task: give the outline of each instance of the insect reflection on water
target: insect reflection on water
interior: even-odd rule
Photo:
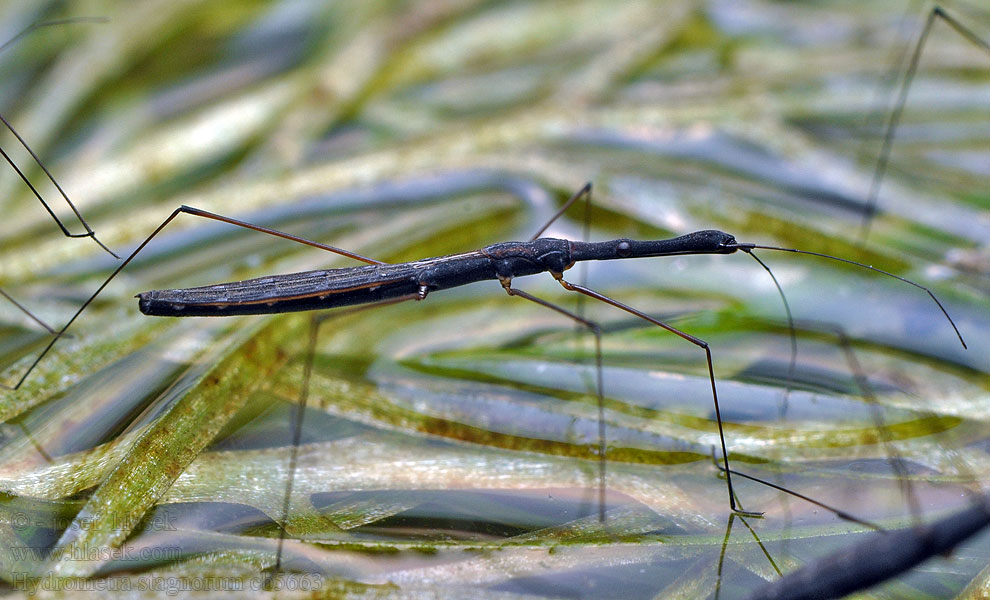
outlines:
[[[343,316],[328,323],[318,343],[289,537],[323,541],[323,546],[290,542],[286,570],[309,568],[372,583],[391,580],[416,585],[552,585],[559,573],[588,582],[623,575],[629,585],[677,585],[678,573],[711,588],[725,522],[724,489],[705,457],[712,432],[696,351],[609,313],[595,313],[606,325],[606,403],[612,454],[608,530],[596,524],[594,457],[567,458],[594,445],[595,407],[569,326],[502,298],[500,289],[480,284],[450,297]],[[126,348],[144,349],[132,359],[92,358],[103,378],[66,386],[60,408],[87,411],[122,398],[132,403],[124,434],[101,448],[114,457],[167,406],[215,394],[228,404],[198,410],[236,414],[210,452],[203,453],[162,497],[135,514],[167,513],[191,534],[185,576],[193,577],[197,545],[230,546],[235,556],[271,551],[287,469],[289,434],[273,441],[276,417],[287,417],[301,392],[309,321],[294,317],[224,323],[150,324],[120,312],[134,292],[326,265],[324,255],[279,255],[271,241],[210,230],[206,245],[189,232],[162,243],[183,254],[138,266],[112,303],[116,312],[95,313],[54,361],[67,360],[92,344],[94,330],[105,329]],[[591,271],[588,281],[711,342],[722,396],[733,422],[729,445],[746,466],[849,509],[865,506],[885,523],[911,518],[899,480],[885,463],[890,451],[875,442],[879,428],[831,331],[801,324],[797,380],[784,405],[790,345],[776,293],[757,265],[684,258]],[[820,231],[846,255],[862,255],[836,231],[857,219],[816,214],[821,230],[779,198],[763,206],[742,188],[777,184],[709,174],[720,186],[717,204],[688,176],[709,160],[722,169],[718,154],[693,161],[673,155],[676,168],[653,164],[663,148],[637,145],[645,136],[606,136],[583,124],[566,141],[578,143],[539,156],[561,170],[551,185],[518,170],[456,171],[433,177],[411,175],[351,194],[356,210],[346,211],[344,193],[254,214],[221,211],[364,252],[392,261],[465,250],[520,234],[530,219],[509,196],[538,199],[550,189],[559,194],[588,177],[587,165],[652,163],[646,176],[627,165],[594,177],[605,208],[596,211],[591,240],[634,235],[680,218],[677,233],[713,225],[748,238],[791,240],[795,230]],[[956,454],[974,446],[976,424],[958,410],[981,392],[979,359],[958,352],[929,325],[930,305],[873,278],[815,263],[773,259],[798,317],[842,324],[883,408],[884,423],[916,478],[950,478]],[[767,511],[767,519],[752,524],[775,563],[804,559],[828,542],[840,548],[847,540],[825,533],[853,528],[750,486],[740,493],[747,507]],[[652,139],[704,143],[717,152],[739,152],[746,134],[730,124],[713,130],[654,126]],[[722,577],[746,588],[753,571],[773,570],[761,550],[735,530]],[[862,258],[918,276],[887,248],[895,223],[877,227]],[[136,489],[149,483],[85,467],[79,471],[102,499],[125,483]],[[40,447],[58,460],[88,447],[80,440],[53,452],[55,434],[38,426],[21,452]],[[980,302],[955,291],[950,311],[980,332]],[[920,482],[910,491],[925,504],[959,492],[951,481],[941,486]],[[420,202],[429,193],[446,203],[378,212],[366,200]],[[388,549],[393,569],[377,577],[367,552]],[[154,526],[133,532],[129,545],[163,545]],[[213,412],[195,416],[204,438],[224,424]],[[463,558],[465,548],[477,551],[459,579],[442,567]],[[454,201],[481,202],[448,227]],[[78,273],[101,272],[80,285],[82,298],[107,269],[82,266]],[[674,190],[696,197],[691,211],[674,204]],[[943,428],[949,437],[943,448],[922,432]],[[207,511],[226,525],[202,527],[200,513]],[[118,434],[102,430],[89,444],[106,444]],[[563,231],[580,237],[580,218],[572,218]],[[614,567],[618,560],[645,572],[636,576]],[[258,270],[238,258],[260,255]],[[133,516],[114,504],[119,521]],[[170,448],[195,445],[181,437]],[[572,179],[567,162],[582,166]],[[253,373],[239,382],[230,373]]]

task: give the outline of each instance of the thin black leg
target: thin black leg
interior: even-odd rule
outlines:
[[[731,472],[729,466],[717,393],[711,351],[708,343],[696,337],[679,330],[636,309],[586,287],[568,282],[559,274],[552,274],[565,289],[577,292],[611,305],[660,327],[703,349],[706,355],[713,400],[723,457],[723,461],[729,499],[730,510],[744,515],[758,517],[763,513],[743,510],[737,506],[731,480]]]
[[[975,46],[990,55],[990,44],[947,12],[940,6],[936,6],[931,9],[913,52],[898,92],[894,107],[887,121],[881,149],[877,159],[867,198],[860,230],[860,239],[865,241],[869,233],[873,218],[877,209],[876,205],[881,184],[887,170],[892,146],[906,103],[909,90],[917,71],[923,49],[934,23],[939,19],[948,24],[956,32]]]
[[[560,217],[578,200],[584,197],[586,201],[586,215],[588,210],[587,204],[590,200],[592,187],[592,183],[588,182],[578,191],[568,199],[562,207],[545,223],[539,228],[529,241],[536,240]]]
[[[271,572],[267,574],[263,584],[263,589],[270,590],[274,579],[281,570],[284,545],[287,535],[287,530],[299,450],[308,401],[312,371],[315,360],[316,347],[322,325],[330,320],[359,312],[420,298],[420,294],[413,294],[378,303],[352,307],[347,309],[315,314],[310,319],[309,340],[307,346],[303,377],[299,400],[294,408],[290,424],[292,444],[289,460],[288,475],[279,526],[279,536],[276,553],[276,560]]]
[[[148,236],[141,243],[107,278],[96,290],[77,310],[63,327],[54,333],[53,338],[31,364],[14,386],[3,386],[8,389],[18,389],[37,365],[51,349],[57,341],[82,313],[120,272],[170,223],[181,214],[186,214],[218,221],[285,239],[372,264],[385,264],[381,262],[349,251],[310,240],[276,230],[256,225],[214,213],[183,205],[176,209]]]
[[[30,318],[50,333],[55,334],[58,332],[42,321],[29,310],[0,288],[0,294],[9,301]]]
[[[601,343],[601,328],[596,322],[588,320],[564,308],[523,291],[512,287],[510,279],[502,279],[501,283],[505,291],[511,296],[520,297],[550,309],[573,320],[580,325],[586,327],[595,335],[596,343],[596,361],[598,408],[598,423],[599,445],[598,449],[599,467],[599,521],[605,522],[607,449],[606,430],[604,415],[604,398],[603,367]]]
[[[876,393],[854,351],[852,341],[843,327],[836,323],[804,320],[798,321],[803,329],[810,329],[828,333],[835,336],[860,395],[870,408],[874,424],[880,435],[880,441],[886,451],[891,468],[898,477],[902,495],[908,503],[909,509],[914,519],[920,523],[922,511],[914,492],[912,483],[908,473],[901,461],[901,457],[894,446],[892,437],[884,422]]]
[[[85,233],[71,233],[23,172],[6,152],[0,147],[0,154],[14,170],[49,214],[66,237],[74,238],[89,237],[107,252],[116,258],[120,258],[97,238],[94,232],[37,154],[32,150],[20,135],[0,113],[0,120],[30,154],[52,183],[85,229]]]

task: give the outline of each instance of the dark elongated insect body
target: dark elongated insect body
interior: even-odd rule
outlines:
[[[476,251],[403,263],[308,271],[195,288],[149,291],[138,295],[141,313],[156,316],[224,316],[279,313],[323,309],[385,301],[416,294],[424,298],[428,293],[486,280],[504,280],[546,272],[559,275],[579,261],[667,256],[682,254],[730,254],[741,248],[732,235],[717,230],[705,230],[670,239],[653,241],[617,240],[589,243],[552,238],[541,238],[526,242],[504,242],[488,246]]]
[[[759,248],[812,255],[855,265],[890,276],[926,291],[946,316],[965,348],[962,336],[937,298],[925,287],[904,278],[862,263],[814,252],[737,242],[734,236],[717,230],[704,230],[665,240],[641,241],[622,239],[592,243],[534,236],[530,241],[497,243],[475,251],[390,265],[337,248],[183,205],[174,211],[117,270],[122,269],[155,235],[180,213],[197,215],[281,237],[370,263],[366,266],[311,271],[194,288],[150,291],[138,295],[140,311],[151,316],[224,316],[279,313],[397,302],[412,299],[425,299],[429,293],[485,280],[498,280],[508,295],[527,299],[566,316],[591,330],[596,337],[596,360],[599,366],[598,387],[599,398],[600,518],[604,522],[604,464],[606,452],[601,375],[601,328],[590,320],[512,286],[512,278],[549,272],[564,288],[604,302],[662,328],[701,348],[705,353],[722,454],[721,470],[725,473],[730,509],[739,514],[758,515],[738,508],[733,491],[716,386],[711,350],[705,341],[594,290],[565,280],[562,273],[580,261],[704,254],[731,254],[741,250],[752,256],[771,275],[787,308],[783,292],[769,268],[752,251]],[[568,200],[551,222],[579,198],[590,196],[590,182]]]

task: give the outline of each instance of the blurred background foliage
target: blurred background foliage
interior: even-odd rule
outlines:
[[[94,0],[7,2],[0,5],[0,40],[36,22],[105,16],[43,28],[0,53],[0,109],[50,168],[102,241],[125,256],[182,203],[391,261],[412,260],[530,236],[585,181],[595,184],[589,232],[579,206],[547,233],[572,239],[661,238],[706,228],[725,229],[744,241],[784,245],[865,262],[934,287],[968,340],[967,352],[923,291],[839,263],[762,253],[785,289],[798,326],[795,367],[781,299],[761,266],[742,256],[649,259],[594,265],[571,276],[711,343],[731,455],[737,467],[894,529],[950,513],[990,479],[988,343],[990,200],[990,57],[942,24],[933,30],[913,84],[868,237],[863,237],[865,202],[899,70],[930,7],[922,2],[608,1],[495,2],[475,0],[331,2],[311,1]],[[709,448],[718,441],[702,351],[605,305],[578,308],[602,324],[609,461],[604,525],[598,517],[597,414],[591,340],[553,312],[508,298],[495,281],[439,293],[421,302],[328,316],[315,336],[311,315],[214,319],[152,319],[138,314],[134,293],[353,263],[282,240],[181,215],[108,286],[17,390],[0,395],[0,588],[10,592],[99,582],[115,590],[254,589],[275,567],[280,523],[288,535],[276,584],[284,591],[382,597],[744,597],[781,574],[861,539],[864,528],[756,484],[738,482],[742,505],[767,512],[763,519],[731,520]],[[0,170],[0,286],[48,324],[63,325],[118,264],[89,239],[65,239],[11,169]],[[877,597],[978,597],[987,590],[990,537],[984,536],[874,591]],[[0,362],[7,385],[16,382],[51,338],[12,304],[0,305]],[[76,233],[83,229],[8,131],[0,142]],[[546,276],[516,280],[516,286],[572,308],[575,300]],[[990,15],[971,4],[946,5],[986,40]],[[294,469],[290,417],[303,398],[307,409]],[[290,475],[295,478],[287,520],[282,509]]]

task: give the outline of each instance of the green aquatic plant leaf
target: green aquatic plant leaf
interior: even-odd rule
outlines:
[[[660,239],[700,229],[725,229],[741,241],[799,248],[873,265],[933,288],[967,339],[966,351],[925,292],[848,264],[764,251],[794,315],[793,339],[777,289],[760,265],[744,256],[684,256],[576,265],[565,274],[709,343],[732,467],[890,529],[902,530],[955,512],[990,481],[990,318],[987,250],[990,57],[947,27],[934,27],[902,115],[868,238],[859,234],[899,60],[924,17],[894,2],[546,1],[338,2],[103,0],[95,2],[13,1],[0,6],[0,44],[31,23],[68,20],[26,36],[0,54],[0,111],[47,166],[102,243],[126,257],[181,204],[190,205],[393,263],[462,252],[500,241],[528,239],[582,184],[593,182],[593,206],[564,213],[546,235],[574,239]],[[220,319],[149,318],[139,313],[134,295],[148,290],[200,286],[304,270],[353,266],[351,260],[250,231],[181,214],[86,309],[35,367],[32,363],[54,337],[37,323],[63,327],[120,263],[87,238],[65,238],[13,170],[0,170],[0,287],[32,314],[0,298],[0,383],[19,388],[0,392],[0,592],[91,589],[155,595],[233,590],[346,597],[741,597],[861,540],[868,528],[764,485],[733,477],[739,503],[764,518],[730,516],[725,483],[710,454],[720,444],[703,350],[602,303],[578,301],[547,275],[515,278],[512,285],[593,320],[602,330],[603,403],[599,414],[593,337],[561,315],[508,296],[496,280],[431,294],[424,300],[362,310]],[[986,586],[987,533],[863,596],[977,597]],[[0,144],[74,234],[86,229],[13,135],[0,131]],[[945,6],[986,39],[990,18],[961,0]],[[599,456],[599,416],[607,438],[606,461]]]

